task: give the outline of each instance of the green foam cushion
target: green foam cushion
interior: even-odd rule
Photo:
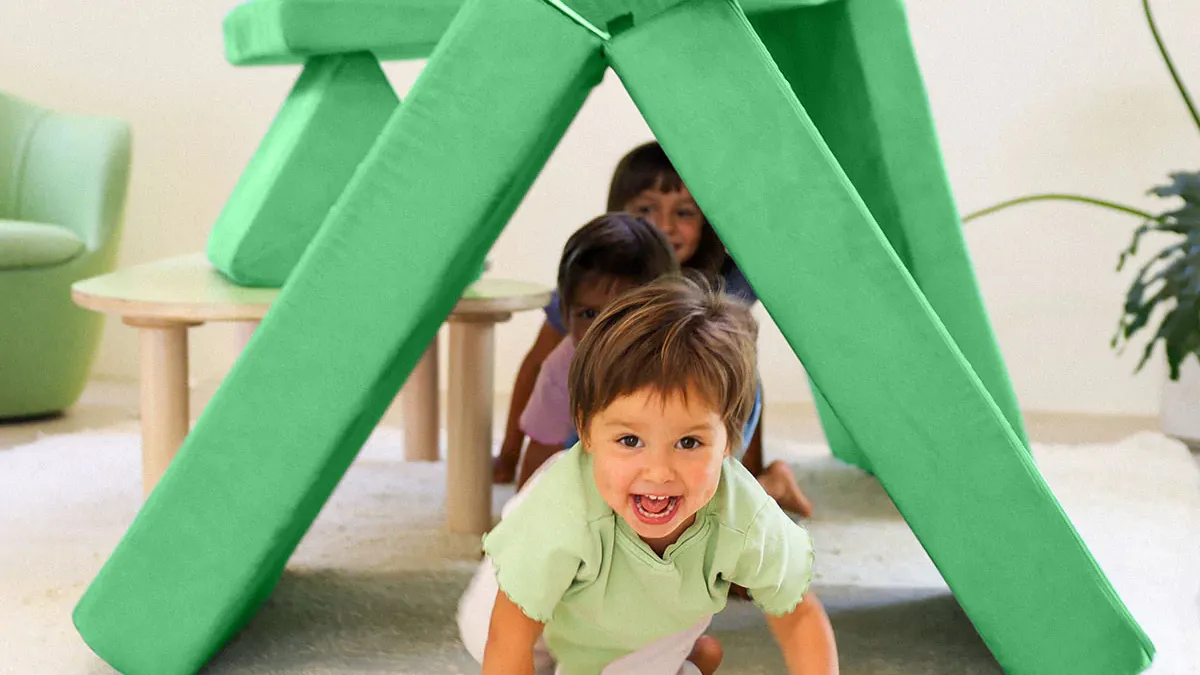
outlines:
[[[231,279],[242,285],[276,287],[282,286],[399,102],[376,58],[361,52],[313,58],[308,62],[238,182],[208,237],[207,254],[213,265]]]
[[[964,355],[964,347],[984,352],[990,343],[960,347],[917,284],[928,270],[910,273],[745,18],[731,0],[692,0],[616,37],[606,50],[615,70],[780,329],[848,431],[1006,672],[1066,675],[1131,675],[1146,668],[1155,650],[1095,562],[1036,469],[1022,441],[988,389]],[[923,222],[911,222],[923,239],[908,238],[910,255],[922,266],[913,246],[953,259],[963,252],[934,243],[960,226],[953,212],[933,204]],[[903,183],[895,169],[912,172],[929,190],[942,190],[934,157],[924,150],[860,180]],[[810,94],[837,96],[837,87],[860,87],[851,70],[811,84]],[[896,22],[903,18],[899,0],[846,0],[839,12],[858,2]],[[890,143],[890,119],[862,119],[888,132],[878,140]],[[709,103],[680,116],[680,102],[699,99]],[[978,325],[962,337],[965,343],[985,333]],[[897,187],[864,185],[884,196]]]
[[[1024,426],[1011,382],[995,340],[968,255],[933,124],[932,116],[902,8],[894,3],[875,5],[853,1],[809,9],[800,9],[753,19],[752,23],[825,141],[919,287],[1005,415],[1020,439],[1026,440]],[[839,423],[818,390],[814,392],[827,431],[843,438],[833,450],[860,465],[865,459],[838,427]]]
[[[932,116],[903,13],[892,6],[873,7],[858,1],[752,17],[752,24],[840,164],[893,247],[1021,439],[1025,440],[1024,425],[1009,377],[993,335],[968,256],[932,122]],[[814,386],[814,397],[834,454],[869,471],[869,461],[849,436],[820,391]],[[929,222],[950,224],[946,227],[925,227]]]
[[[223,24],[226,60],[235,66],[251,66],[301,63],[313,56],[370,50],[380,60],[404,60],[424,58],[431,52],[461,6],[463,0],[250,0],[237,6],[227,14]],[[566,3],[603,28],[609,19],[625,11],[629,0],[576,0]],[[742,5],[747,13],[759,14],[797,6],[816,5],[836,0],[745,0]],[[669,5],[678,0],[652,0],[638,5]]]
[[[71,230],[65,227],[40,223],[6,220],[0,220],[0,270],[37,268],[61,264],[74,258],[83,252],[86,247],[82,239]]]
[[[298,63],[312,56],[369,50],[382,60],[401,60],[427,57],[461,7],[460,0],[252,0],[236,7],[227,14],[223,24],[226,57],[229,63],[240,66]]]
[[[470,0],[362,164],[260,326],[121,541],[78,603],[73,616],[78,632],[98,655],[126,675],[183,675],[195,672],[249,619],[272,590],[293,550],[471,279],[588,94],[605,72],[599,41],[536,0]]]

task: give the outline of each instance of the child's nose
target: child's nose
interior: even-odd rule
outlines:
[[[671,453],[659,451],[648,453],[647,462],[643,468],[643,478],[649,482],[664,483],[669,482],[673,479],[675,474],[671,460]]]

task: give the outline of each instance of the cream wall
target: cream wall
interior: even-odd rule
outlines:
[[[1154,49],[1137,0],[977,3],[926,0],[909,4],[911,23],[954,189],[964,212],[1028,191],[1061,190],[1091,193],[1154,208],[1142,193],[1170,169],[1194,167],[1198,138]],[[0,88],[43,104],[71,111],[120,115],[133,122],[136,157],[120,263],[127,265],[203,248],[208,230],[295,78],[298,67],[232,68],[223,59],[220,22],[234,1],[133,3],[116,0],[56,0],[40,3],[7,3],[0,24]],[[1001,345],[1024,406],[1031,410],[1156,413],[1161,371],[1157,365],[1133,377],[1134,353],[1118,359],[1107,347],[1128,277],[1113,273],[1117,254],[1136,221],[1071,204],[1042,204],[969,224],[967,238]],[[552,282],[558,248],[571,230],[602,210],[608,175],[622,153],[650,134],[611,72],[586,105],[491,254],[495,274]],[[771,402],[811,400],[801,367],[760,307],[765,326],[761,347],[766,386]],[[1200,88],[1200,44],[1189,27],[1200,25],[1200,5],[1179,0],[1158,0],[1156,13],[1180,69]],[[235,358],[233,332],[214,325],[194,332],[192,376],[195,383],[217,382]],[[506,391],[541,318],[531,312],[498,331],[497,390]],[[108,326],[96,370],[98,377],[135,378],[137,340],[133,331],[114,322]],[[420,64],[389,63],[385,69],[402,97],[419,73]]]

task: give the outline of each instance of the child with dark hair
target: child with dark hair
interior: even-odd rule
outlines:
[[[566,380],[575,349],[596,316],[622,292],[650,282],[665,274],[679,271],[679,265],[665,236],[649,223],[626,213],[605,214],[591,221],[572,234],[564,247],[557,273],[557,308],[566,334],[541,365],[535,384],[520,418],[521,429],[530,438],[518,479],[518,488],[549,457],[573,442],[574,426],[570,417]]]

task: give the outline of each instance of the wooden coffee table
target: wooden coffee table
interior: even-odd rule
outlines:
[[[188,329],[208,322],[236,322],[243,346],[278,295],[279,289],[252,288],[235,285],[215,270],[202,253],[133,266],[73,284],[72,300],[86,309],[117,315],[140,332],[140,385],[144,494],[149,494],[177,452],[189,430]],[[446,503],[448,529],[457,532],[481,534],[491,528],[494,341],[494,326],[510,319],[513,313],[541,308],[549,301],[550,288],[522,281],[484,278],[469,287],[449,316],[448,429]],[[435,461],[439,458],[438,343],[436,336],[408,379],[402,391],[406,460]]]

